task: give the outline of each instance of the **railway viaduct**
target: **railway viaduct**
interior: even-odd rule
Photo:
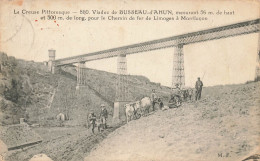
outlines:
[[[256,73],[255,78],[258,79],[260,78],[260,33],[259,35],[260,27],[260,19],[256,19],[252,20],[219,27],[189,33],[155,40],[110,49],[96,52],[88,53],[76,56],[60,59],[55,60],[55,50],[49,50],[49,55],[48,68],[53,74],[57,71],[59,67],[66,65],[73,64],[77,64],[77,89],[78,89],[85,85],[84,65],[86,62],[109,58],[113,57],[117,57],[117,69],[118,77],[116,85],[116,99],[114,105],[114,118],[117,119],[120,117],[119,113],[121,104],[125,102],[129,101],[127,97],[128,88],[127,83],[127,61],[126,56],[132,54],[167,48],[174,48],[173,56],[172,83],[173,88],[177,83],[180,87],[185,86],[184,59],[183,47],[190,44],[219,39],[254,33],[258,33],[258,41],[257,60]]]

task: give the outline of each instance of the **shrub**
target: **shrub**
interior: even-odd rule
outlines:
[[[4,95],[6,99],[15,103],[17,103],[20,96],[19,95],[17,87],[19,86],[17,86],[18,82],[16,80],[12,79],[12,83],[11,81],[12,86],[11,88],[4,91]]]

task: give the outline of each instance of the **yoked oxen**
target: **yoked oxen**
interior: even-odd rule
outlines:
[[[139,119],[141,116],[142,115],[138,112],[142,109],[140,109],[141,105],[140,107],[140,103],[138,100],[137,102],[126,104],[124,105],[125,109],[126,116],[127,122],[127,123],[133,119],[135,117],[137,119]]]
[[[152,101],[150,97],[145,97],[141,99],[140,104],[143,117],[144,116],[148,115],[149,114],[149,110],[152,106]],[[157,105],[158,103],[161,110],[164,106],[163,102],[162,102],[161,98],[158,98],[156,101]],[[154,112],[154,109],[153,110]]]
[[[150,107],[152,107],[152,102],[150,98],[149,97],[145,97],[141,99],[140,104],[143,117],[144,116],[148,115]]]

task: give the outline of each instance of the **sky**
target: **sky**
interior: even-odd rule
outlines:
[[[165,0],[127,1],[96,1],[92,0],[86,1],[59,0],[54,2],[52,1],[27,0],[21,1],[7,1],[0,7],[0,29],[1,33],[0,42],[0,50],[5,52],[10,56],[15,56],[16,58],[41,62],[48,60],[48,49],[56,49],[56,59],[79,55],[113,48],[182,34],[216,27],[259,18],[259,2],[250,0],[218,1],[173,1]],[[253,34],[245,35],[193,44],[185,45],[183,50],[184,54],[185,82],[187,86],[194,86],[197,77],[201,77],[205,86],[209,86],[225,84],[234,84],[243,83],[249,80],[253,80],[255,75],[258,41],[258,34]],[[161,10],[166,9],[176,11],[192,11],[203,10],[216,12],[218,11],[234,11],[235,15],[210,15],[208,21],[137,21],[107,21],[46,21],[40,19],[41,15],[30,15],[14,14],[14,10],[18,11],[23,9],[30,11],[46,9],[53,10],[65,10],[78,12],[80,10],[91,10],[95,9],[102,10],[133,10],[131,9]],[[161,83],[162,85],[171,86],[174,48],[168,48],[154,51],[145,52],[127,56],[127,69],[129,74],[134,75],[142,75],[147,77],[154,82]],[[117,69],[117,58],[111,58],[102,60],[86,62],[86,67],[102,70],[110,72],[116,73]]]

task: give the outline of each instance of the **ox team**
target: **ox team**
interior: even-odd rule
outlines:
[[[174,89],[173,87],[171,94],[170,93],[170,98],[167,105],[165,107],[164,104],[161,98],[157,96],[155,89],[152,90],[152,92],[151,97],[145,97],[138,101],[126,104],[124,107],[125,107],[126,121],[128,122],[135,118],[136,119],[143,115],[143,116],[148,114],[149,112],[150,107],[152,107],[152,110],[155,111],[155,105],[158,104],[159,108],[160,109],[164,110],[168,108],[176,108],[180,106],[181,106],[183,101],[192,101],[193,92],[192,88],[185,89],[181,89],[177,83]],[[200,100],[203,84],[199,77],[195,85],[195,99],[196,101]]]
[[[151,106],[153,111],[155,111],[155,105],[158,104],[159,108],[162,109],[167,107],[170,108],[175,108],[179,107],[182,103],[184,101],[188,101],[186,100],[192,101],[193,92],[193,88],[185,89],[181,89],[177,83],[174,89],[173,87],[168,104],[169,105],[165,107],[163,103],[161,98],[156,93],[155,89],[153,89],[150,97],[145,97],[138,101],[130,103],[124,105],[125,108],[126,120],[128,122],[135,118],[137,119],[141,117],[142,116],[149,114],[149,110]],[[101,104],[101,110],[99,115],[99,119],[97,119],[97,118],[93,111],[91,111],[88,118],[91,126],[92,132],[93,134],[96,126],[97,127],[99,132],[103,129],[107,129],[107,122],[108,114],[107,109],[106,109],[104,104]],[[196,101],[200,100],[203,84],[199,77],[195,85],[195,99]]]

